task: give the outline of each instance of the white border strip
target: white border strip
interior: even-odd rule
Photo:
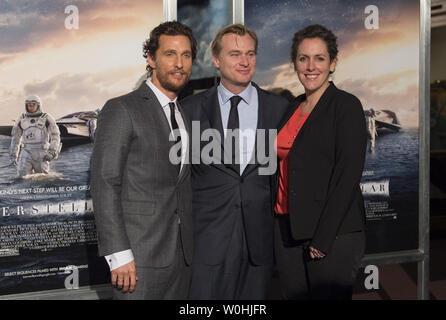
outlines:
[[[177,0],[163,0],[163,4],[164,14],[163,19],[164,17],[164,22],[170,21],[177,20]]]

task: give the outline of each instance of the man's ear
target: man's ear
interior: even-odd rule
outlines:
[[[147,57],[147,61],[149,65],[152,69],[155,69],[156,64],[154,58],[149,54]]]
[[[216,69],[219,69],[219,59],[213,55],[212,56],[212,60]]]

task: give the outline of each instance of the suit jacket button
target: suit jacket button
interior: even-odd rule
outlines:
[[[239,182],[240,180],[240,183],[243,183],[244,181],[244,179],[241,175]]]

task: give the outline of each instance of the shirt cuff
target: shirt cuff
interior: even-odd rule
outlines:
[[[111,271],[120,267],[134,260],[134,257],[131,249],[127,249],[127,250],[122,251],[105,256],[105,258],[109,266]]]

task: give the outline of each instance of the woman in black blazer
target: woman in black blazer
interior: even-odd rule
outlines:
[[[291,51],[291,59],[298,77],[306,93],[296,98],[282,121],[277,138],[277,149],[279,160],[278,176],[276,180],[275,223],[275,246],[276,260],[283,292],[287,299],[352,299],[352,289],[365,247],[364,224],[364,207],[360,184],[365,158],[367,138],[364,112],[360,101],[354,96],[337,88],[328,78],[335,71],[338,51],[336,37],[331,31],[320,25],[312,25],[295,33]]]

